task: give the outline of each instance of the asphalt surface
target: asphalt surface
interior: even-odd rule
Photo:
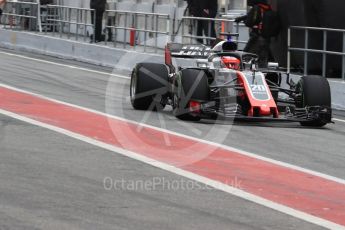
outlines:
[[[318,227],[294,218],[215,190],[197,188],[189,190],[171,190],[160,187],[148,190],[125,188],[109,191],[104,188],[103,183],[104,178],[109,177],[115,180],[136,181],[151,181],[155,178],[164,178],[167,182],[187,180],[135,161],[35,126],[29,125],[4,116],[0,116],[0,229],[211,229],[318,229]],[[44,63],[4,54],[0,52],[1,61],[0,72],[0,83],[5,84],[59,100],[153,125],[188,135],[220,143],[333,176],[345,179],[344,137],[345,131],[345,123],[337,122],[322,129],[309,129],[300,127],[299,124],[283,123],[274,124],[268,123],[233,123],[229,121],[205,121],[201,123],[190,123],[178,122],[171,114],[168,108],[161,113],[150,114],[132,109],[128,101],[129,79]],[[22,55],[108,73],[112,72],[123,75],[129,74],[119,71],[86,64],[30,54]],[[342,112],[337,113],[337,117],[344,120]]]
[[[103,150],[50,131],[17,121],[8,117],[0,116],[1,131],[2,135],[0,151],[0,185],[0,229],[160,229],[290,229],[318,229],[317,227],[299,220],[215,190],[211,190],[206,187],[200,188],[195,185],[195,189],[168,189],[167,185],[161,184],[151,189],[140,187],[133,189],[129,186],[132,181],[152,181],[156,179],[165,180],[165,184],[175,181],[191,183],[184,179],[108,151]],[[107,190],[110,183],[104,188],[104,179],[109,177],[115,180],[126,180],[126,185],[117,189]]]

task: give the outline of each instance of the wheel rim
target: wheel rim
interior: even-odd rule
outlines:
[[[178,106],[179,108],[178,101],[178,97],[175,93],[173,96],[173,111],[174,115],[177,115],[178,111]]]
[[[130,89],[131,95],[130,95],[132,99],[135,99],[136,93],[137,79],[135,78],[137,78],[135,74],[133,73],[131,81],[131,85]]]

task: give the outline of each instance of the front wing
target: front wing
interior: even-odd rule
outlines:
[[[250,116],[244,115],[239,104],[226,105],[221,108],[217,107],[215,102],[201,102],[201,117],[206,118],[211,118],[216,117],[226,119],[232,119],[241,121],[264,122],[305,122],[319,120],[326,123],[331,123],[332,117],[332,109],[328,107],[320,106],[315,106],[311,107],[301,108],[286,107],[285,113],[280,113],[279,117],[275,118],[272,116]]]

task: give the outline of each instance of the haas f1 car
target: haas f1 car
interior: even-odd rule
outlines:
[[[266,121],[286,121],[299,122],[304,126],[321,127],[331,122],[332,118],[330,85],[327,80],[320,76],[305,76],[294,82],[290,74],[279,70],[276,63],[269,63],[266,69],[257,69],[258,57],[254,54],[237,51],[237,44],[233,42],[223,41],[212,48],[201,45],[184,45],[173,43],[167,44],[165,52],[165,64],[147,63],[138,63],[132,71],[130,90],[131,103],[134,109],[141,110],[162,110],[167,105],[172,105],[173,113],[178,119],[197,121],[205,118],[214,119],[220,117],[241,120]]]

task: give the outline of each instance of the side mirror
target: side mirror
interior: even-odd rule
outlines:
[[[197,67],[202,68],[208,68],[209,66],[208,60],[202,59],[197,59],[196,64],[197,62]]]
[[[257,70],[255,62],[254,62],[250,64],[251,66],[251,68],[250,68],[252,71],[256,71]]]
[[[279,63],[272,62],[268,62],[268,68],[271,69],[278,69],[279,67]]]

